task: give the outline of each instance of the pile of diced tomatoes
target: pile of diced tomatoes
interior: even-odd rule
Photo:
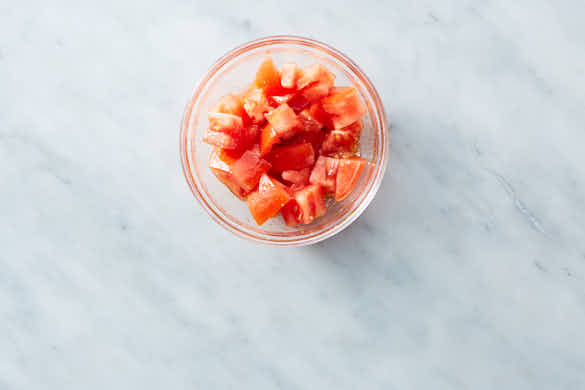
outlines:
[[[251,86],[242,94],[227,94],[208,112],[209,128],[203,140],[214,147],[209,164],[213,174],[241,199],[247,200],[251,214],[259,225],[280,213],[287,226],[309,223],[326,212],[325,199],[331,195],[339,202],[347,197],[355,186],[367,162],[356,155],[363,126],[361,119],[366,110],[356,90],[351,87],[334,87],[335,76],[322,64],[315,64],[302,69],[293,63],[284,64],[280,71],[270,57],[262,62]]]

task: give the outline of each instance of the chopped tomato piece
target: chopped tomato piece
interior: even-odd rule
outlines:
[[[281,77],[281,86],[288,89],[295,88],[298,76],[298,66],[294,63],[287,63],[282,66]]]
[[[325,201],[323,193],[323,190],[319,184],[311,184],[296,192],[295,195],[295,200],[298,205],[301,216],[301,221],[306,224],[310,223],[316,218],[323,215],[326,210]]]
[[[263,160],[258,152],[248,150],[231,166],[232,172],[235,179],[241,187],[248,191],[251,191],[255,188],[259,181],[261,176],[269,170],[271,166],[267,161]]]
[[[302,89],[312,84],[320,82],[326,83],[332,86],[336,77],[324,66],[320,64],[314,64],[302,70],[301,74],[298,79],[297,84],[297,89]]]
[[[330,95],[322,99],[323,110],[332,115],[332,121],[334,129],[339,129],[348,126],[362,117],[366,113],[366,109],[354,87],[336,87],[331,90]]]
[[[315,102],[324,97],[328,95],[330,90],[333,85],[333,82],[318,82],[302,90],[301,93],[307,100],[311,102]]]
[[[314,162],[315,156],[311,143],[305,143],[303,144],[295,144],[273,148],[271,152],[264,157],[272,165],[271,172],[280,172],[288,170],[297,170],[312,166]]]
[[[261,64],[256,74],[255,83],[256,87],[262,89],[267,95],[271,95],[278,94],[278,92],[282,90],[280,73],[274,64],[271,58],[266,58]]]
[[[334,193],[336,188],[336,177],[339,163],[339,159],[331,157],[319,156],[311,172],[309,180],[310,184],[317,184],[321,185],[326,192],[330,193]]]
[[[325,133],[321,131],[316,132],[302,132],[298,134],[293,138],[286,143],[289,144],[293,144],[310,143],[312,146],[315,153],[316,158],[325,137]]]
[[[360,135],[363,128],[362,120],[358,120],[352,124],[342,129],[329,131],[326,135],[321,148],[321,153],[328,155],[333,155],[346,156],[355,154],[358,148]]]
[[[243,126],[243,122],[241,117],[236,115],[214,112],[208,112],[209,128],[212,131],[231,133],[236,133],[240,131]]]
[[[300,185],[304,185],[308,184],[311,170],[310,166],[302,169],[298,170],[286,170],[281,173],[282,179],[287,181],[293,184]]]
[[[295,112],[299,112],[301,111],[311,103],[301,94],[299,92],[292,97],[290,99],[287,103]]]
[[[224,149],[216,148],[214,152],[218,158],[226,164],[231,165],[240,158],[243,153],[239,151],[235,150]]]
[[[298,204],[295,199],[291,199],[281,210],[281,214],[284,221],[286,225],[292,227],[296,226],[302,222],[302,214]]]
[[[244,200],[248,193],[245,189],[240,186],[233,176],[231,168],[229,163],[224,160],[225,156],[221,156],[222,151],[213,151],[211,155],[209,165],[212,172],[219,180],[227,186],[230,191],[236,195],[240,199]]]
[[[308,107],[299,113],[299,117],[303,126],[304,132],[316,132],[320,131],[324,126],[312,116]]]
[[[228,94],[222,97],[221,97],[219,101],[215,106],[211,108],[209,112],[214,112],[219,113],[230,114],[242,117],[244,111],[242,99],[238,96],[233,94]]]
[[[226,133],[208,130],[203,138],[203,141],[211,145],[224,149],[237,149],[239,145],[238,140],[233,136]]]
[[[296,129],[300,128],[301,124],[297,116],[293,110],[284,102],[282,105],[265,115],[267,120],[271,125],[275,132],[280,136],[287,136],[294,133]]]
[[[366,163],[366,161],[358,157],[346,159],[340,159],[337,171],[335,198],[336,201],[340,201],[346,198],[351,192],[357,183]]]
[[[269,219],[277,214],[290,200],[290,196],[286,190],[276,180],[271,178],[264,173],[259,180],[258,190],[252,193],[248,197],[248,203],[250,211],[253,217],[258,224],[261,225]]]
[[[267,98],[262,89],[255,88],[247,92],[244,97],[244,102],[243,106],[247,114],[252,121],[256,123],[262,123],[265,119],[264,114],[272,109]]]
[[[269,123],[261,130],[260,141],[260,153],[263,157],[270,152],[274,145],[278,144],[280,141],[280,137]]]

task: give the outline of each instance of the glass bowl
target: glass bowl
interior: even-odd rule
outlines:
[[[375,195],[380,185],[387,165],[389,146],[389,135],[384,109],[378,93],[368,78],[356,64],[345,55],[333,47],[311,39],[293,36],[272,36],[252,41],[234,49],[216,61],[197,86],[186,107],[181,125],[180,142],[180,151],[184,175],[193,194],[215,222],[237,235],[255,241],[278,246],[296,246],[312,244],[330,237],[347,227],[364,211]],[[261,226],[256,225],[246,203],[236,197],[216,178],[208,167],[209,157],[213,147],[201,141],[208,125],[207,114],[209,108],[224,94],[242,92],[252,80],[262,60],[268,56],[272,57],[278,67],[287,62],[294,62],[303,67],[319,62],[336,75],[335,86],[349,85],[356,88],[367,108],[367,114],[363,117],[364,127],[360,141],[359,155],[369,161],[352,193],[341,202],[328,201],[326,214],[307,225],[287,227],[280,216],[271,219]]]

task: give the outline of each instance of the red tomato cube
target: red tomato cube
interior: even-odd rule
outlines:
[[[231,167],[233,176],[240,186],[246,190],[251,191],[255,188],[259,181],[261,176],[269,170],[271,166],[267,161],[263,160],[258,152],[247,150]]]
[[[335,193],[336,183],[336,178],[339,161],[339,159],[330,157],[319,156],[311,172],[309,180],[310,184],[317,184],[321,185],[326,192],[331,193]]]
[[[287,104],[297,113],[301,111],[305,108],[310,105],[310,102],[300,93],[296,93],[288,100]]]
[[[236,115],[214,112],[209,112],[208,115],[209,125],[209,129],[213,131],[229,133],[236,133],[241,130],[243,126],[243,122],[241,117]]]
[[[246,113],[249,117],[254,123],[262,123],[265,119],[264,114],[272,109],[267,98],[262,89],[254,88],[249,91],[245,94],[243,98],[244,102],[243,106]]]
[[[290,196],[280,183],[263,173],[259,181],[258,190],[252,193],[248,197],[248,205],[251,213],[258,225],[262,225],[264,223],[270,218],[276,215],[290,200]]]
[[[241,117],[243,114],[243,104],[242,99],[238,96],[234,94],[228,94],[220,98],[217,104],[211,108],[209,112],[213,112],[220,113],[236,115]]]
[[[281,75],[281,87],[289,89],[295,88],[297,80],[299,73],[299,69],[295,63],[287,63],[282,66]]]
[[[203,141],[213,146],[224,149],[237,149],[239,145],[238,139],[231,135],[226,133],[208,130],[203,138]]]
[[[286,170],[282,171],[281,175],[282,179],[294,184],[301,186],[308,184],[311,170],[310,166],[299,170]]]
[[[346,198],[352,191],[357,183],[362,172],[366,164],[366,161],[358,157],[346,159],[340,159],[338,167],[336,181],[335,200],[340,201]]]
[[[301,74],[298,79],[297,84],[297,89],[302,89],[312,84],[321,82],[322,83],[333,85],[335,77],[327,68],[320,64],[314,64],[302,70]]]
[[[220,181],[226,185],[231,192],[239,198],[244,200],[249,192],[240,186],[233,176],[232,171],[230,165],[224,159],[228,157],[224,154],[223,156],[221,151],[213,151],[210,158],[209,166],[212,172]]]
[[[260,152],[261,156],[264,156],[270,152],[274,145],[278,144],[281,141],[280,137],[269,123],[262,129],[260,136]]]
[[[271,58],[266,58],[261,64],[256,74],[255,83],[256,87],[262,89],[266,94],[268,96],[279,94],[282,90],[280,73],[274,64]]]
[[[355,154],[357,151],[360,137],[363,127],[362,121],[358,120],[352,124],[342,129],[329,131],[326,135],[321,148],[321,153],[328,155],[346,156]]]
[[[332,121],[334,129],[339,129],[350,125],[362,117],[366,113],[366,109],[354,87],[334,87],[328,96],[322,99],[323,110],[332,115]]]
[[[288,170],[299,170],[313,165],[315,161],[315,156],[311,143],[305,143],[303,144],[295,144],[273,148],[272,151],[265,156],[266,160],[272,165],[271,171],[276,173]]]
[[[311,184],[296,192],[294,197],[296,202],[298,205],[301,217],[301,221],[305,224],[312,222],[316,218],[324,215],[326,210],[325,201],[323,193],[323,190],[319,184]]]
[[[281,210],[281,214],[284,221],[286,225],[292,227],[296,226],[302,222],[302,214],[298,204],[295,199],[291,199]]]
[[[276,108],[265,115],[268,121],[276,133],[280,136],[287,136],[292,133],[294,134],[295,130],[301,127],[300,121],[294,111],[285,103]]]

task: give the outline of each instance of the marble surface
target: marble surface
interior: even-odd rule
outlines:
[[[55,0],[0,3],[0,389],[565,389],[585,389],[585,27],[584,1],[361,1],[352,7],[335,2],[250,2],[122,1],[80,2]],[[257,37],[285,33],[310,36],[334,45],[358,62],[378,87],[392,122],[389,171],[374,202],[351,227],[330,240],[310,247],[289,249],[265,247],[239,239],[212,223],[188,190],[178,162],[178,129],[183,108],[195,83],[215,59],[234,46]]]

